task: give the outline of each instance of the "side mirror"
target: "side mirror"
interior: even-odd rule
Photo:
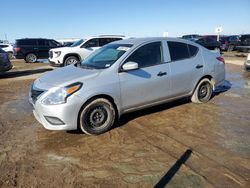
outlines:
[[[127,61],[124,65],[123,63],[122,70],[125,71],[134,70],[138,69],[138,63],[130,61],[128,63]]]

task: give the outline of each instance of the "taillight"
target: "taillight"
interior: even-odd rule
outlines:
[[[225,64],[225,62],[224,58],[220,57],[217,57],[216,59]]]
[[[22,49],[20,47],[16,47],[15,50],[16,54],[17,53]]]

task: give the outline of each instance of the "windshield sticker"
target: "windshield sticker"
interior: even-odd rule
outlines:
[[[131,48],[129,47],[121,46],[117,48],[117,50],[122,51],[127,51]]]
[[[110,64],[106,64],[105,67],[110,67],[112,65]]]

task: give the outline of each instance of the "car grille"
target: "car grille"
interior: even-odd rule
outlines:
[[[35,103],[40,95],[45,91],[41,90],[35,90],[32,86],[31,91],[31,95],[30,93],[33,103]]]
[[[51,51],[49,51],[49,57],[52,58],[53,58],[53,52]]]

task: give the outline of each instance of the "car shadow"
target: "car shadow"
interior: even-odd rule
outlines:
[[[116,126],[113,127],[116,128],[120,127],[124,125],[130,121],[139,117],[158,112],[173,108],[184,104],[190,103],[190,97],[186,97],[181,99],[180,99],[169,102],[164,103],[159,105],[147,108],[133,112],[122,115],[118,121],[116,122]]]
[[[43,73],[47,71],[54,70],[51,68],[43,68],[43,69],[27,70],[19,71],[15,71],[7,72],[0,74],[0,79],[3,78],[1,79],[6,78],[13,78],[23,76],[33,75],[34,74]]]
[[[162,188],[166,187],[166,186],[171,180],[174,176],[179,170],[184,163],[185,165],[185,163],[191,155],[192,154],[192,150],[191,149],[187,149],[184,153],[176,162],[167,172],[159,181],[154,187],[155,188]]]

